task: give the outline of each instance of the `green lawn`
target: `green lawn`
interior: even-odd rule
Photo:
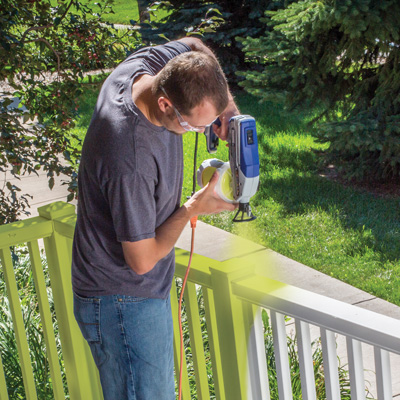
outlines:
[[[130,24],[130,20],[139,21],[139,15],[138,8],[136,0],[114,0],[112,7],[114,12],[115,13],[107,15],[104,19],[110,23],[123,24]],[[162,18],[168,14],[166,11],[162,10],[155,13],[155,19],[157,20]],[[149,1],[148,3],[149,5],[153,2]]]
[[[317,143],[308,131],[305,124],[306,116],[286,115],[271,105],[260,106],[255,99],[247,95],[242,95],[237,97],[242,113],[248,113],[254,116],[258,122],[258,135],[260,143],[261,169],[261,189],[252,202],[258,218],[255,222],[246,226],[239,224],[234,226],[226,221],[226,217],[207,217],[208,221],[236,233],[241,234],[282,254],[339,279],[379,297],[400,305],[400,199],[380,198],[368,193],[344,186],[320,176],[318,169],[318,153],[313,150],[323,150],[323,146]]]
[[[123,24],[130,25],[130,20],[139,21],[139,12],[137,2],[136,0],[114,0],[111,7],[112,7],[113,12],[103,16],[103,20],[111,23],[118,24]],[[155,12],[155,19],[161,19],[169,13],[164,10],[159,10],[161,11]],[[51,0],[52,6],[57,6],[57,0]],[[95,12],[97,8],[92,5]],[[148,5],[153,4],[149,0]],[[87,3],[91,3],[89,0]],[[82,2],[85,3],[85,1]]]
[[[105,18],[105,20],[111,23],[124,24],[130,24],[130,20],[138,21],[139,17],[137,2],[136,0],[115,0],[112,6],[114,13],[112,14],[108,14]]]
[[[314,140],[305,124],[309,116],[286,114],[271,104],[260,105],[256,99],[244,93],[237,93],[236,98],[242,113],[248,113],[256,118],[260,145],[261,179],[260,190],[252,201],[253,210],[257,216],[257,221],[245,224],[233,224],[230,219],[234,216],[230,213],[201,218],[205,221],[228,231],[245,236],[286,256],[339,279],[379,297],[400,305],[400,199],[381,198],[340,184],[320,176],[318,169],[318,152],[325,147]],[[183,200],[191,193],[195,133],[184,135],[185,168]],[[81,117],[75,130],[80,136],[84,136],[97,95],[97,90],[86,90],[81,102]],[[227,148],[222,144],[215,155],[208,154],[205,147],[204,135],[200,133],[197,166],[205,159],[214,157],[228,161]]]
[[[139,21],[139,13],[137,4],[137,0],[114,0],[112,7],[114,13],[106,15],[104,19],[110,23],[121,24],[130,24],[130,20]],[[158,20],[163,18],[168,14],[165,10],[161,10],[155,13],[155,19]],[[149,1],[148,3],[149,5],[153,2]]]

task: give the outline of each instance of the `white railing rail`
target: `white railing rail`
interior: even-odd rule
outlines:
[[[376,386],[377,398],[381,400],[392,400],[392,376],[389,353],[400,354],[400,321],[371,311],[259,276],[252,276],[232,282],[233,292],[243,303],[244,314],[256,312],[250,308],[256,305],[259,313],[261,308],[270,310],[277,373],[279,400],[293,399],[287,345],[287,336],[285,316],[293,317],[295,322],[301,379],[302,399],[316,399],[310,330],[310,325],[319,327],[322,347],[326,392],[326,399],[331,400],[341,400],[339,383],[336,333],[346,337],[348,364],[351,392],[351,399],[366,399],[363,357],[360,343],[365,343],[373,346],[375,359]],[[248,399],[269,399],[269,392],[261,318],[259,314],[254,319],[254,324],[250,334],[249,359],[249,376],[251,380]]]

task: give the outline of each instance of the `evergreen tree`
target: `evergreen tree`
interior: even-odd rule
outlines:
[[[259,96],[263,99],[283,102],[288,108],[305,107],[318,110],[319,129],[318,138],[330,144],[326,159],[341,168],[348,177],[388,179],[399,177],[400,173],[400,3],[396,0],[303,0],[290,5],[285,9],[266,13],[267,17],[263,20],[267,27],[264,37],[242,39],[246,55],[256,61],[264,70],[241,73],[247,79],[241,83],[250,92]]]
[[[211,2],[203,0],[172,0],[158,2],[160,7],[171,11],[160,23],[142,24],[141,31],[144,37],[154,43],[164,43],[166,39],[171,40],[177,39],[186,35],[192,35],[201,33],[206,44],[215,51],[229,80],[233,83],[237,81],[236,70],[247,69],[246,58],[242,51],[242,46],[235,38],[244,35],[252,37],[256,37],[263,33],[265,28],[260,19],[266,10],[276,9],[283,6],[283,1],[259,0],[218,0]]]

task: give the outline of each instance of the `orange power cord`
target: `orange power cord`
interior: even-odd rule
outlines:
[[[194,248],[194,236],[196,225],[197,219],[197,215],[190,220],[192,230],[190,255],[187,269],[182,285],[179,301],[179,308],[178,306],[179,311],[178,318],[179,322],[180,338],[180,361],[179,384],[179,393],[178,398],[181,400],[182,398],[182,381],[183,363],[184,345],[183,340],[182,317],[182,303],[183,295],[187,280],[189,272],[193,254]]]

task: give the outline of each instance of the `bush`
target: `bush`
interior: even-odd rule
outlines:
[[[23,214],[28,214],[29,195],[20,193],[18,186],[9,182],[9,177],[19,179],[21,175],[35,173],[42,169],[47,173],[50,189],[54,184],[54,176],[62,174],[66,176],[70,193],[69,200],[73,199],[77,188],[76,177],[76,167],[72,160],[79,158],[79,151],[72,145],[68,132],[74,125],[74,119],[77,114],[77,98],[82,92],[81,81],[85,72],[95,69],[102,69],[111,67],[122,61],[133,48],[141,43],[135,31],[130,29],[121,34],[110,25],[102,22],[102,15],[112,12],[109,0],[99,3],[82,2],[78,0],[58,1],[53,8],[51,0],[16,0],[11,2],[2,2],[0,13],[0,57],[3,63],[0,74],[4,89],[0,99],[0,172],[6,173],[6,184],[0,190],[0,224],[15,221]]]

